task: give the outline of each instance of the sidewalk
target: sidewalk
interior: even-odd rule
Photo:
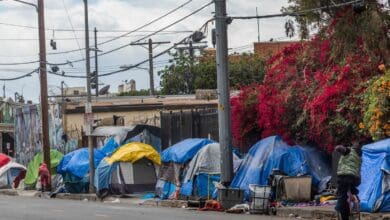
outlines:
[[[137,195],[122,198],[118,197],[107,197],[102,201],[94,194],[78,194],[62,193],[56,195],[55,199],[75,200],[93,202],[101,202],[111,204],[125,204],[131,206],[142,206],[159,207],[182,208],[187,208],[187,201],[177,200],[142,199]],[[337,220],[336,213],[333,206],[324,207],[313,206],[309,207],[282,207],[277,209],[277,216],[294,219],[300,219]],[[43,196],[49,198],[48,194],[35,191],[24,191],[9,189],[0,189],[0,195],[12,196],[39,197]],[[361,220],[380,220],[385,219],[390,220],[390,213],[361,213]]]

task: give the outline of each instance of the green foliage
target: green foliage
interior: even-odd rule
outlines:
[[[159,72],[161,79],[162,94],[190,94],[194,93],[196,89],[216,89],[217,85],[216,64],[215,55],[205,51],[200,57],[196,58],[192,61],[188,54],[183,54],[179,55],[178,53],[171,54],[173,57],[173,63],[169,66],[165,67],[165,69]],[[241,86],[248,85],[254,82],[260,82],[263,80],[265,64],[265,60],[254,54],[242,54],[240,55],[231,55],[229,58],[229,72],[230,84],[232,88],[238,88]]]

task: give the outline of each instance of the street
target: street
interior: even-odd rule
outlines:
[[[238,219],[242,220],[283,219],[274,217],[255,215],[232,215],[223,213],[211,212],[203,212],[174,208],[160,208],[133,206],[106,204],[94,202],[88,202],[68,200],[64,200],[52,199],[53,200],[27,197],[16,197],[0,196],[0,220],[78,220],[76,219],[87,220],[114,219],[122,220],[125,219],[150,220],[166,220],[177,219],[196,220],[200,219],[209,220],[231,220]]]

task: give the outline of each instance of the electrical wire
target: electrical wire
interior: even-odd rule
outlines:
[[[0,81],[12,81],[21,79],[27,77],[29,77],[34,73],[38,71],[38,69],[36,69],[28,73],[17,77],[11,78],[0,78]]]
[[[172,14],[178,10],[182,8],[192,2],[194,0],[188,0],[188,1],[182,4],[170,11],[169,11],[161,16],[160,16],[145,24],[133,30],[129,31],[128,32],[113,38],[99,43],[98,46],[114,41],[121,38],[129,35],[130,34],[140,30],[155,23],[160,20]],[[60,52],[50,53],[51,54],[61,54],[70,53],[78,51],[77,49],[73,49],[73,50],[64,51]],[[84,50],[86,49],[84,48],[83,48]]]
[[[139,39],[128,44],[123,45],[119,47],[115,48],[105,52],[98,54],[98,58],[99,57],[115,52],[132,45],[133,44],[137,43],[150,37],[173,26],[179,23],[196,14],[212,4],[213,4],[213,2],[209,2],[196,10],[185,16],[166,26]],[[64,65],[68,65],[70,61],[70,63],[76,63],[84,61],[86,59],[79,59],[77,60],[69,61],[65,63],[52,63],[49,65],[55,65],[59,66]],[[96,56],[91,56],[91,59],[95,57]]]
[[[67,15],[67,17],[73,31],[75,41],[76,41],[78,47],[82,58],[84,58],[84,55],[83,55],[81,47],[77,38],[76,32],[74,31],[74,27],[72,21],[70,17],[69,12],[65,3],[65,0],[62,0],[63,5]]]

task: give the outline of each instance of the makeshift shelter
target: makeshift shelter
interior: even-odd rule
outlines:
[[[97,194],[100,197],[104,197],[108,194],[120,195],[148,191],[153,191],[157,178],[155,165],[159,166],[161,162],[159,153],[151,146],[143,143],[133,142],[121,146],[113,155],[102,160],[96,170],[95,175],[94,184],[96,188]]]
[[[162,152],[161,159],[163,163],[160,169],[159,176],[156,186],[156,193],[160,198],[165,199],[171,197],[177,198],[182,184],[182,180],[181,177],[184,169],[188,163],[198,152],[200,150],[207,145],[215,142],[208,139],[194,138],[196,139],[187,139],[180,142],[168,148]]]
[[[185,175],[183,181],[183,186],[181,190],[180,194],[184,196],[196,196],[203,199],[210,199],[215,189],[213,182],[220,182],[221,167],[220,164],[221,155],[220,146],[218,143],[213,143],[207,145],[200,150],[198,152],[193,158],[188,165],[185,171]],[[235,168],[237,168],[241,161],[238,156],[233,153],[233,162]]]
[[[89,192],[89,173],[90,169],[89,162],[89,152],[88,148],[81,148],[76,150],[65,155],[58,166],[57,172],[62,175],[65,186],[68,192],[75,193]],[[114,139],[110,138],[104,146],[100,149],[94,149],[94,166],[97,167],[102,159],[107,156],[110,156],[118,147],[118,145]]]
[[[292,147],[282,141],[281,137],[277,136],[273,136],[264,139],[255,144],[249,151],[243,162],[237,172],[231,184],[231,188],[239,188],[244,190],[245,198],[247,201],[249,198],[249,184],[268,185],[268,179],[273,169],[278,169],[288,176],[311,175],[313,180],[312,183],[319,185],[321,182],[330,180],[330,167],[325,163],[324,163],[320,153],[316,151],[311,151],[299,146],[294,146]]]
[[[9,163],[11,161],[10,157],[4,154],[0,153],[0,168],[5,165]]]
[[[386,139],[381,141],[370,144],[363,147],[362,161],[361,176],[361,184],[359,187],[359,193],[360,205],[361,211],[368,212],[390,212],[390,139]]]
[[[22,165],[15,162],[9,161],[8,163],[0,167],[0,189],[9,188],[16,188],[18,187],[21,180],[25,178],[26,173],[26,169],[27,168]]]
[[[161,152],[161,147],[160,128],[154,126],[146,125],[138,125],[134,126],[106,126],[98,127],[92,132],[92,136],[97,137],[101,137],[106,138],[113,137],[119,145],[125,144],[131,142],[141,142],[152,146],[159,152]]]
[[[40,164],[43,163],[43,154],[38,152],[30,162],[28,165],[27,169],[26,178],[25,177],[24,183],[27,188],[35,188],[37,182],[38,176],[38,172]],[[50,152],[50,163],[51,173],[53,177],[57,172],[57,167],[63,157],[62,153],[56,150],[51,149]]]

